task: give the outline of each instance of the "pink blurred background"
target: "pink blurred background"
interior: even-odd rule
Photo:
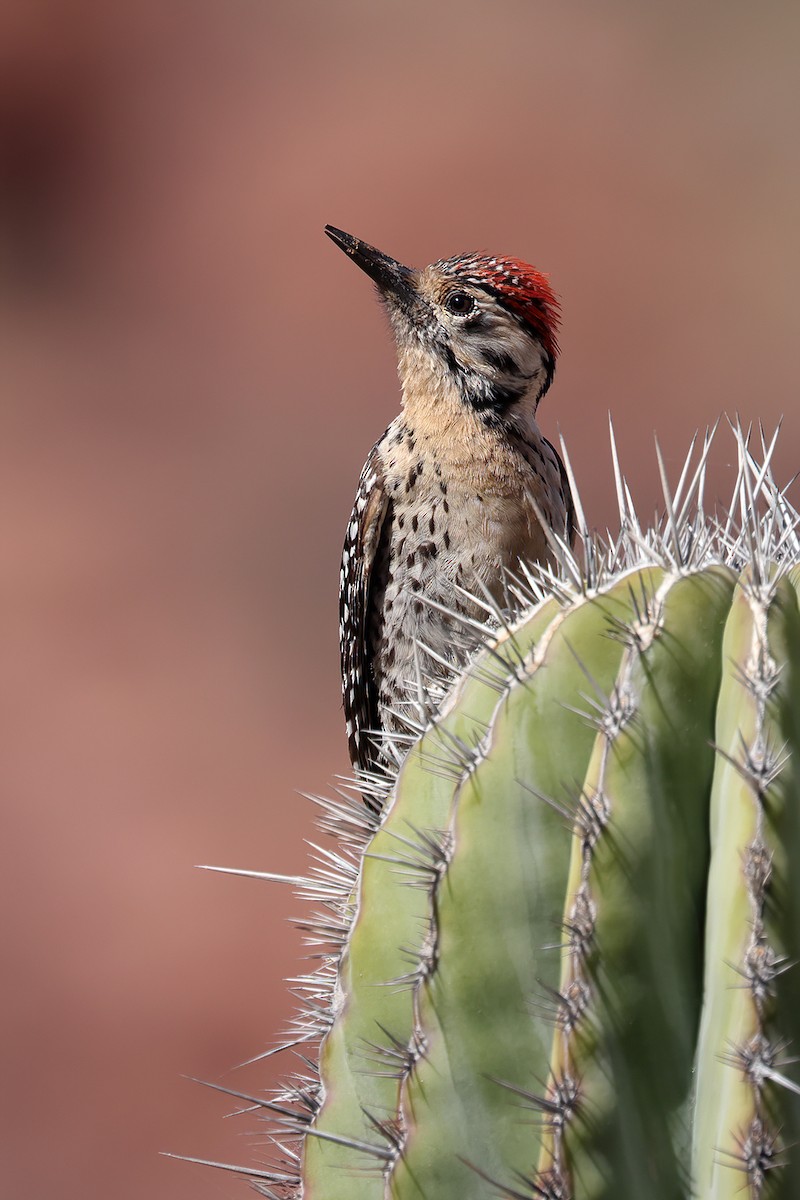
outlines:
[[[337,676],[336,591],[340,543],[362,458],[398,407],[392,346],[369,284],[321,234],[328,220],[415,264],[470,248],[522,255],[549,272],[564,301],[563,359],[541,414],[546,433],[565,432],[593,523],[614,521],[605,421],[611,408],[633,488],[646,512],[658,504],[652,432],[657,429],[674,474],[692,432],[725,410],[772,425],[786,415],[776,471],[785,480],[800,466],[797,379],[800,10],[796,4],[692,3],[376,0],[140,0],[6,0],[0,9],[0,484],[3,943],[0,1195],[11,1198],[202,1200],[246,1194],[236,1177],[158,1157],[160,1149],[256,1166],[262,1154],[252,1118],[222,1118],[235,1105],[181,1078],[191,1074],[252,1090],[270,1083],[276,1064],[228,1070],[269,1046],[293,1007],[281,979],[300,970],[301,940],[285,920],[300,907],[278,887],[196,872],[198,862],[295,872],[303,867],[314,814],[295,789],[325,790],[345,761]],[[722,437],[714,457],[715,479],[724,477],[732,443]]]

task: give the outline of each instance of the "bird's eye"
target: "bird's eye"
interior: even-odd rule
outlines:
[[[444,305],[448,312],[460,316],[467,315],[475,311],[477,304],[473,297],[462,291],[453,291],[446,298]]]

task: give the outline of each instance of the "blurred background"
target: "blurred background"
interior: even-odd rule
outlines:
[[[611,409],[634,492],[646,513],[659,503],[652,438],[657,429],[674,479],[691,434],[725,411],[772,426],[785,416],[775,473],[786,481],[800,465],[797,379],[800,167],[800,8],[795,4],[525,0],[138,0],[4,0],[0,10],[0,672],[2,787],[2,918],[0,1195],[16,1198],[206,1200],[245,1195],[236,1177],[158,1157],[159,1150],[257,1166],[263,1154],[253,1117],[222,1119],[236,1104],[186,1081],[190,1074],[252,1091],[273,1081],[280,1063],[230,1069],[271,1046],[293,1006],[280,979],[301,969],[302,942],[286,921],[300,906],[277,886],[194,871],[203,862],[288,872],[303,870],[314,811],[297,790],[324,791],[346,764],[337,677],[336,601],[339,548],[362,460],[398,407],[393,348],[369,283],[321,234],[327,220],[416,265],[469,248],[516,254],[548,271],[564,302],[563,359],[540,415],[546,434],[565,433],[593,524],[615,521],[605,423]],[[729,487],[732,439],[721,435],[713,457],[713,490]]]

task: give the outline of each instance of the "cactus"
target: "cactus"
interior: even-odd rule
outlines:
[[[800,542],[797,515],[769,472],[775,439],[756,453],[737,429],[739,467],[730,509],[709,516],[702,505],[711,435],[688,457],[675,492],[670,492],[659,452],[666,516],[653,530],[641,527],[612,448],[622,531],[615,538],[590,535],[578,503],[579,557],[553,538],[554,567],[526,571],[514,586],[522,607],[514,621],[488,604],[484,643],[439,705],[434,685],[419,684],[420,734],[401,763],[378,824],[352,788],[318,804],[341,841],[336,853],[318,848],[316,866],[297,889],[321,909],[307,930],[323,964],[300,983],[307,1003],[286,1041],[316,1055],[314,1077],[292,1079],[277,1098],[243,1097],[272,1114],[277,1159],[270,1169],[245,1169],[265,1196],[311,1200],[689,1200],[800,1197],[800,965],[800,737]]]

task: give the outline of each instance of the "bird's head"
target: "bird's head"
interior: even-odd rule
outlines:
[[[456,391],[461,401],[490,424],[512,420],[526,410],[531,414],[552,381],[558,349],[559,304],[545,275],[518,259],[480,254],[466,254],[442,260],[420,270],[408,268],[357,238],[327,225],[326,233],[373,279],[386,306],[398,346],[401,378],[405,387],[431,385]]]

